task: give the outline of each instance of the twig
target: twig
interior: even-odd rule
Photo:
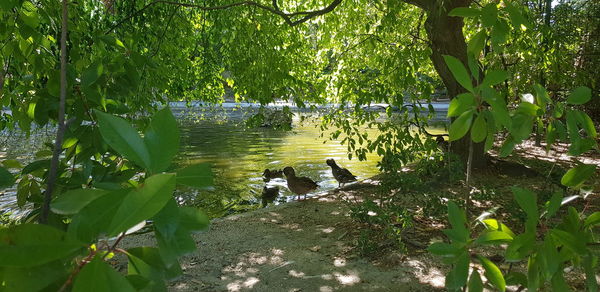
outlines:
[[[278,6],[272,7],[252,1],[243,1],[224,5],[214,6],[207,6],[196,4],[162,0],[158,0],[151,2],[140,9],[120,20],[106,31],[107,34],[124,23],[152,6],[159,4],[163,4],[174,5],[182,7],[194,8],[206,11],[219,10],[223,10],[235,7],[244,6],[254,6],[280,16],[292,27],[305,22],[314,17],[325,14],[334,10],[343,0],[334,0],[327,6],[319,10],[309,11],[303,11],[288,13],[282,11],[278,9]],[[291,17],[302,16],[304,17],[292,22]]]
[[[61,66],[60,79],[61,83],[60,88],[60,95],[58,119],[58,125],[54,149],[47,181],[47,186],[44,195],[44,200],[39,221],[39,223],[46,224],[48,219],[50,203],[56,180],[58,171],[59,157],[62,150],[62,144],[65,128],[65,105],[67,86],[67,48],[66,44],[67,40],[68,20],[68,13],[67,0],[62,0],[62,20],[61,43]]]
[[[90,253],[81,261],[69,276],[68,278],[58,291],[61,292],[65,291],[65,290],[68,286],[72,284],[74,277],[80,272],[83,267],[91,261],[96,254],[96,251],[90,249]]]

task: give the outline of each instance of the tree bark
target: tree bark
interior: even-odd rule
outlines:
[[[463,30],[464,23],[462,17],[452,17],[447,15],[451,10],[457,7],[467,7],[471,4],[472,0],[446,0],[448,1],[407,0],[406,2],[417,6],[423,9],[427,12],[427,19],[425,24],[425,28],[429,39],[432,52],[431,59],[436,70],[442,80],[448,91],[450,98],[453,98],[462,93],[467,92],[456,80],[447,66],[442,55],[450,55],[459,59],[468,69],[467,45],[464,37]],[[457,154],[466,165],[469,156],[470,132],[461,139],[452,143],[450,147],[451,152]],[[473,143],[472,167],[481,168],[485,167],[486,163],[484,148],[484,143]]]

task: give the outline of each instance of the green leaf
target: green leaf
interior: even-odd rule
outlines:
[[[576,187],[582,184],[595,173],[596,166],[594,165],[581,164],[569,170],[565,174],[561,179],[561,184],[570,187]]]
[[[598,273],[598,257],[586,256],[583,260],[583,266],[585,271],[586,279],[586,285],[588,289],[588,291],[597,291],[599,290],[597,277]]]
[[[170,267],[166,266],[161,257],[158,249],[151,247],[135,247],[137,248],[128,249],[127,254],[129,259],[128,270],[128,274],[133,275],[140,275],[150,279],[162,281],[164,279],[171,279],[180,275],[181,274],[181,270],[178,264]]]
[[[536,93],[536,98],[537,106],[538,104],[541,108],[545,108],[546,104],[551,103],[552,101],[549,96],[545,88],[543,87],[539,84],[534,84],[533,88]]]
[[[195,251],[196,247],[195,241],[191,238],[189,230],[185,228],[182,222],[182,212],[173,198],[171,198],[159,213],[155,215],[152,219],[154,223],[155,230],[155,234],[159,249],[159,252],[166,266],[171,266],[178,263],[178,257]]]
[[[504,98],[499,95],[494,89],[490,88],[482,88],[482,97],[485,102],[489,103],[492,107],[492,114],[499,125],[501,125],[509,129],[511,125],[511,121]]]
[[[527,102],[521,102],[518,107],[516,111],[516,114],[520,114],[528,116],[534,117],[538,116],[538,113],[540,109],[540,107],[534,104]]]
[[[68,233],[72,236],[77,238],[82,241],[90,243],[96,240],[99,235],[107,232],[111,221],[124,198],[132,189],[119,189],[99,197],[88,204],[78,213],[73,218],[71,223],[68,228]]]
[[[20,169],[24,167],[22,165],[18,160],[12,159],[7,159],[9,160],[5,160],[1,163],[5,166],[4,167],[11,169],[12,168],[16,168]]]
[[[519,113],[514,115],[511,123],[510,132],[511,136],[517,141],[521,141],[527,139],[531,135],[533,128],[533,118],[534,117]]]
[[[563,197],[562,192],[555,192],[550,199],[547,204],[547,211],[546,218],[548,219],[554,216],[560,207],[561,205],[562,199]]]
[[[600,224],[600,212],[596,212],[587,217],[584,223],[584,227],[591,227],[595,225]]]
[[[556,142],[556,139],[558,135],[557,128],[556,130],[555,123],[556,121],[551,122],[553,123],[549,123],[546,132],[546,152],[550,152],[548,151],[550,150],[552,145]]]
[[[463,93],[452,99],[449,105],[447,116],[448,117],[460,116],[464,112],[475,108],[476,104],[475,97],[472,93]]]
[[[169,108],[164,108],[156,113],[153,117],[148,128],[146,130],[144,137],[145,144],[151,156],[151,173],[157,173],[163,171],[171,165],[172,160],[179,151],[180,143],[180,137],[177,123]]]
[[[484,119],[483,114],[479,114],[475,120],[472,127],[471,132],[471,138],[473,142],[477,143],[481,142],[486,138],[487,134],[487,126],[485,118]]]
[[[505,20],[499,19],[498,20],[493,26],[492,32],[491,35],[491,42],[492,46],[495,50],[500,52],[502,50],[502,46],[507,40],[509,34],[510,28],[508,24]]]
[[[471,125],[472,120],[474,111],[470,110],[465,112],[454,121],[451,125],[449,129],[449,141],[453,141],[457,140],[461,138],[468,132]]]
[[[560,257],[557,249],[554,245],[552,240],[550,236],[546,236],[542,245],[538,250],[538,256],[542,270],[540,271],[544,273],[546,279],[550,279],[558,271],[560,263]]]
[[[597,148],[597,144],[595,140],[592,138],[586,138],[582,139],[580,138],[576,138],[572,140],[572,143],[569,148],[568,154],[574,156],[578,156],[594,148]]]
[[[530,27],[529,23],[526,18],[522,14],[520,9],[511,2],[507,2],[506,5],[506,9],[508,12],[512,23],[515,28],[521,28],[522,25],[526,27]]]
[[[506,71],[502,70],[491,70],[485,73],[484,79],[481,85],[482,86],[493,86],[502,82],[508,78],[508,74]]]
[[[13,186],[15,182],[15,178],[9,171],[2,167],[0,167],[0,188],[2,189],[7,188]]]
[[[476,82],[479,82],[480,78],[480,69],[479,64],[477,60],[472,54],[468,54],[468,66],[469,70],[471,73],[471,75]]]
[[[560,243],[569,249],[573,252],[578,254],[583,255],[587,253],[586,242],[586,238],[579,237],[565,231],[557,229],[553,229],[549,231],[549,232],[553,239]]]
[[[84,86],[88,87],[95,83],[102,74],[104,70],[104,69],[103,65],[99,62],[95,62],[82,72],[81,83]]]
[[[16,7],[19,3],[21,1],[17,0],[3,0],[1,1],[0,2],[0,8],[5,11],[9,11]]]
[[[527,276],[521,272],[517,272],[511,271],[505,277],[507,286],[508,285],[520,285],[526,287],[527,285]]]
[[[597,138],[597,134],[594,123],[590,117],[584,112],[582,111],[576,110],[575,113],[576,118],[579,125],[581,125],[584,130],[585,130],[589,137],[593,138]]]
[[[454,57],[449,55],[444,55],[443,57],[448,67],[452,73],[454,77],[459,83],[461,85],[470,92],[473,92],[473,88],[471,79],[469,74],[468,74],[466,69],[461,61]]]
[[[508,136],[510,137],[506,138],[500,150],[500,157],[505,157],[511,154],[514,149],[515,145],[516,147],[516,142],[514,138],[512,136]]]
[[[559,273],[555,273],[551,280],[552,290],[553,291],[572,291],[569,286],[566,282],[564,278],[564,276],[562,272],[557,272]]]
[[[477,238],[476,243],[483,244],[495,244],[504,243],[512,241],[513,237],[509,234],[505,232],[501,231],[488,231],[484,232]]]
[[[208,228],[210,222],[209,218],[205,213],[198,209],[194,207],[189,207],[185,206],[179,208],[180,215],[180,219],[179,224],[184,228],[190,231],[202,231]]]
[[[462,253],[464,250],[464,248],[459,248],[455,246],[446,243],[440,242],[435,242],[429,246],[427,250],[431,253],[435,255],[446,257],[455,257]]]
[[[21,170],[21,174],[27,174],[31,173],[40,169],[49,169],[50,167],[50,162],[52,162],[48,159],[44,159],[46,160],[38,160],[30,163]]]
[[[83,249],[84,245],[78,241],[68,238],[64,232],[48,225],[34,224],[27,223],[3,229],[0,229],[0,267],[31,267],[41,265],[73,254],[78,251]]]
[[[526,232],[522,234],[516,236],[511,243],[507,247],[505,259],[509,262],[517,262],[529,256],[534,251],[536,240],[534,230],[526,230]]]
[[[450,290],[460,289],[467,283],[469,266],[470,260],[469,255],[466,251],[458,257],[458,261],[455,264],[454,269],[450,271],[446,278],[446,288]]]
[[[95,110],[95,113],[98,120],[99,128],[101,134],[106,143],[115,150],[126,158],[132,161],[142,167],[148,169],[151,165],[149,152],[144,142],[137,132],[128,122],[121,118]]]
[[[448,204],[448,212],[449,220],[454,231],[455,229],[460,238],[460,242],[466,242],[469,238],[469,234],[468,230],[465,225],[466,225],[466,217],[464,213],[454,202],[450,201]]]
[[[475,17],[480,15],[481,11],[477,9],[473,8],[465,7],[459,7],[452,9],[448,14],[448,16],[463,17]]]
[[[201,188],[205,188],[213,185],[213,178],[212,173],[210,168],[210,164],[206,163],[201,163],[186,167],[177,171],[177,184],[185,185],[193,187]]]
[[[493,146],[495,141],[496,128],[495,121],[493,114],[488,110],[487,110],[483,112],[483,113],[486,119],[487,129],[487,134],[484,147],[484,152],[486,152],[490,150]]]
[[[483,290],[483,283],[480,276],[479,272],[477,269],[473,269],[468,284],[468,292],[482,292]]]
[[[533,256],[528,258],[527,275],[527,285],[528,291],[538,291],[538,290],[540,286],[540,270],[538,258]]]
[[[468,45],[468,50],[467,48],[468,53],[469,53],[474,56],[479,56],[485,46],[487,35],[485,30],[482,30],[477,33],[469,40]]]
[[[491,27],[496,23],[498,19],[497,14],[497,8],[496,3],[490,3],[485,6],[482,10],[482,16],[481,20],[484,27]]]
[[[89,292],[91,291],[98,292],[104,291],[107,292],[133,292],[135,290],[127,280],[126,278],[112,268],[100,258],[102,256],[97,256],[91,261],[85,265],[77,275],[73,284],[73,292]]]
[[[516,236],[509,227],[495,219],[485,219],[481,221],[486,225],[487,229],[495,231],[499,231],[503,232],[507,234],[512,238],[516,237]]]
[[[592,94],[591,89],[587,87],[583,86],[582,86],[573,90],[567,99],[567,103],[574,105],[579,105],[587,103],[591,98]]]
[[[37,266],[24,268],[6,267],[2,268],[1,278],[3,276],[3,291],[20,292],[43,291],[57,291],[67,277],[69,276],[64,263],[62,260],[57,260],[52,262]],[[35,281],[32,281],[32,277],[35,277]]]
[[[539,218],[539,214],[537,206],[537,195],[529,190],[517,187],[511,187],[515,198],[520,207],[524,210],[527,215],[526,229],[527,227],[530,230],[535,230]]]
[[[153,216],[161,210],[172,196],[175,188],[175,174],[159,174],[148,178],[144,182],[141,187],[136,189],[128,194],[124,199],[115,214],[108,229],[109,236],[114,236],[141,222]]]
[[[477,256],[485,270],[485,276],[495,287],[501,291],[506,291],[506,285],[505,280],[500,270],[493,262],[486,258],[482,256],[477,255]]]
[[[51,209],[54,213],[66,215],[70,215],[78,213],[82,209],[88,204],[99,197],[106,194],[108,192],[104,190],[94,189],[74,189],[76,190],[71,190],[59,195],[51,204]]]

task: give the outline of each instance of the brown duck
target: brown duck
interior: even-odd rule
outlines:
[[[283,172],[286,177],[287,181],[287,185],[290,190],[294,193],[298,195],[298,199],[301,195],[305,195],[310,192],[318,188],[318,184],[311,179],[307,177],[297,177],[293,168],[288,166],[283,169]]]
[[[263,181],[268,182],[272,179],[277,178],[283,178],[283,171],[281,170],[273,170],[265,169],[265,171],[263,173]]]
[[[279,193],[279,189],[277,186],[273,187],[270,187],[264,186],[263,189],[261,196],[261,202],[263,207],[266,207],[268,203],[271,203],[278,197]]]
[[[338,182],[338,187],[342,186],[343,184],[351,182],[356,181],[356,176],[355,176],[348,170],[344,168],[339,167],[336,163],[334,159],[327,159],[326,162],[331,168],[332,169],[332,173],[334,177]]]

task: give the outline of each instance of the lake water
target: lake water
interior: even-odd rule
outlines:
[[[173,109],[180,122],[181,140],[181,151],[175,162],[180,166],[206,162],[212,165],[214,177],[214,186],[208,190],[197,190],[183,187],[177,190],[176,197],[182,204],[201,207],[212,217],[218,217],[261,207],[260,195],[265,184],[261,176],[265,169],[281,169],[288,165],[294,167],[298,176],[307,176],[319,183],[319,187],[315,194],[336,188],[338,184],[333,177],[330,168],[326,165],[325,160],[332,157],[339,165],[348,169],[361,180],[368,178],[379,173],[377,166],[379,159],[375,154],[367,155],[367,161],[349,160],[347,154],[347,146],[327,139],[327,135],[321,136],[319,117],[314,114],[295,112],[292,131],[275,130],[268,128],[246,128],[243,123],[251,110],[232,108],[222,108],[216,112],[197,109]],[[33,160],[33,153],[37,150],[31,145],[40,145],[49,139],[51,132],[47,135],[43,133],[28,138],[21,136],[12,138],[31,147],[23,147],[14,142],[6,140],[2,146],[1,159],[17,159],[26,163]],[[279,186],[280,196],[275,203],[285,202],[293,198],[293,194],[287,190],[285,179],[272,179],[267,186]],[[10,191],[0,197],[0,210],[12,209],[17,212],[14,195]],[[372,135],[376,135],[375,130],[369,130]]]

